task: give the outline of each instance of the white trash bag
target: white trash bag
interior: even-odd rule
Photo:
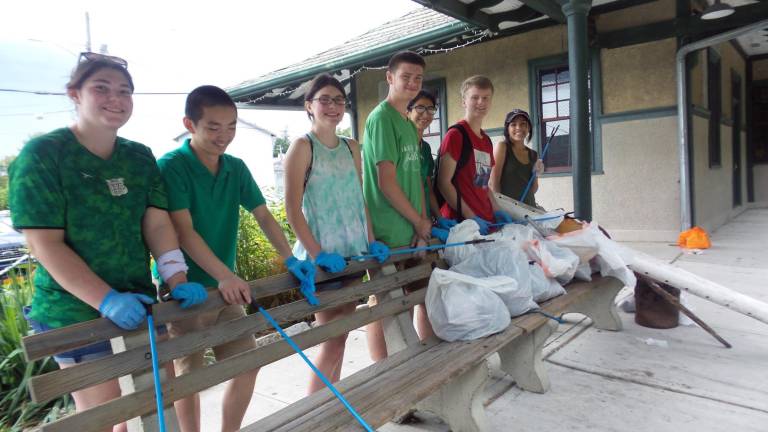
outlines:
[[[473,220],[467,219],[450,229],[446,243],[457,243],[471,241],[485,238],[479,232],[479,225]],[[459,263],[474,254],[475,251],[479,245],[469,245],[457,246],[445,248],[443,254],[445,261],[450,265],[454,265]]]
[[[538,263],[543,269],[546,276],[550,278],[556,278],[559,283],[566,284],[571,281],[574,277],[579,265],[579,258],[575,253],[568,249],[563,247],[559,247],[556,243],[546,240],[532,240],[523,244],[523,248],[530,259]]]
[[[476,278],[451,271],[437,268],[432,271],[427,291],[425,303],[429,320],[436,335],[445,341],[471,340],[497,333],[507,328],[511,322],[510,314],[505,304],[495,291],[505,291],[504,285],[516,284],[514,280],[501,276],[485,278]]]

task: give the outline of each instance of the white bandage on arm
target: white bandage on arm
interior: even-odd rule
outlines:
[[[188,269],[181,250],[177,248],[169,251],[157,258],[157,269],[164,282],[167,281],[176,274],[180,272],[186,272]]]

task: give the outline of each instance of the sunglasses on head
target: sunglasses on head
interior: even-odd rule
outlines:
[[[123,67],[127,69],[128,64],[127,61],[119,57],[97,53],[91,52],[81,52],[79,58],[78,62],[81,63],[89,61],[104,61],[114,63]]]

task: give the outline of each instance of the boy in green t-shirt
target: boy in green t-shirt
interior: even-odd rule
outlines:
[[[200,86],[187,96],[184,123],[191,136],[181,147],[163,156],[158,163],[168,191],[168,208],[189,266],[189,280],[218,288],[228,305],[220,309],[201,314],[193,318],[168,324],[171,337],[199,330],[219,322],[229,321],[245,316],[244,306],[251,302],[250,286],[234,273],[240,205],[252,213],[270,241],[285,260],[286,267],[303,283],[314,283],[314,267],[310,261],[301,261],[294,257],[284,233],[266,206],[264,198],[243,161],[224,152],[235,137],[237,118],[237,108],[227,93],[215,86]],[[258,370],[252,370],[232,379],[225,390],[222,415],[222,431],[238,431],[252,395]],[[179,401],[177,411],[181,428],[186,432],[200,430],[199,396],[195,394]],[[221,360],[256,347],[254,337],[249,336],[213,348],[216,358]],[[203,366],[203,352],[198,352],[175,361],[177,374],[181,375]]]
[[[407,104],[420,92],[426,63],[420,55],[409,51],[396,53],[389,61],[386,77],[389,88],[387,98],[374,108],[366,120],[363,142],[363,190],[371,218],[375,237],[390,247],[424,245],[429,240],[432,224],[427,216],[421,174],[421,162],[418,131],[407,115]],[[372,359],[378,361],[388,356],[380,321],[367,325],[368,346]],[[415,310],[416,320],[429,326],[423,305],[418,305]]]

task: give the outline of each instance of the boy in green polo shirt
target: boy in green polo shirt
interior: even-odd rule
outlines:
[[[310,261],[300,261],[295,258],[281,228],[269,211],[262,194],[243,161],[224,152],[235,137],[237,118],[237,108],[227,93],[215,86],[201,86],[192,91],[187,98],[183,123],[192,136],[180,148],[170,152],[157,161],[168,190],[168,208],[189,266],[189,280],[218,288],[228,305],[218,310],[202,314],[190,319],[168,324],[171,338],[216,324],[246,316],[243,306],[251,302],[250,286],[234,273],[240,205],[252,213],[270,241],[284,259],[287,267],[302,282],[314,282],[314,267]],[[231,379],[224,394],[222,416],[222,431],[238,431],[251,398],[258,369]],[[200,431],[199,395],[180,400],[176,407],[183,432]],[[255,340],[252,336],[224,344],[213,348],[217,359],[224,359],[256,347]],[[183,374],[203,366],[203,352],[198,353],[175,360],[177,374]]]
[[[429,240],[432,224],[427,216],[421,174],[420,140],[416,127],[407,116],[407,104],[420,92],[426,63],[420,55],[409,51],[396,53],[389,61],[386,77],[389,88],[387,98],[374,108],[366,120],[363,142],[363,191],[370,215],[375,237],[392,248],[420,244]],[[369,350],[373,360],[378,361],[388,356],[380,321],[367,325],[367,335]],[[419,328],[424,328],[428,323],[423,304],[414,309]]]

